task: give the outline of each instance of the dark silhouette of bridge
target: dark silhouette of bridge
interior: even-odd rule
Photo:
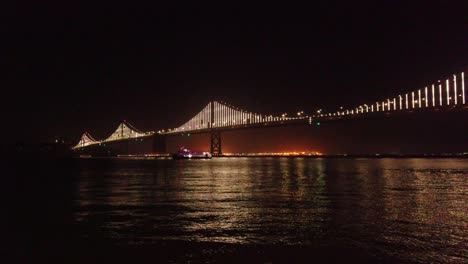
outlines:
[[[221,132],[226,131],[243,129],[299,125],[320,125],[321,122],[325,122],[404,114],[412,112],[451,111],[462,111],[467,109],[465,93],[464,71],[459,74],[453,74],[451,78],[411,92],[368,104],[364,104],[348,109],[340,108],[331,112],[323,112],[319,110],[313,114],[306,114],[302,111],[298,112],[293,115],[283,114],[278,116],[255,113],[232,106],[224,102],[216,101],[209,102],[201,111],[185,123],[176,128],[145,132],[140,131],[134,127],[127,121],[123,121],[114,132],[108,138],[101,140],[94,139],[88,132],[84,133],[77,145],[72,149],[81,150],[86,148],[113,142],[142,139],[148,137],[163,137],[172,135],[204,133],[210,133],[211,139],[210,150],[212,154],[222,154]]]

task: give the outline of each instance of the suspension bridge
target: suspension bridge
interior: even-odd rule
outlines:
[[[99,146],[114,142],[133,140],[137,141],[150,137],[157,137],[161,138],[172,135],[206,133],[210,133],[210,150],[212,154],[222,154],[221,132],[232,130],[266,127],[273,127],[295,125],[311,125],[329,121],[362,118],[373,116],[396,114],[401,114],[418,111],[460,111],[467,110],[464,71],[453,75],[447,79],[410,92],[381,100],[345,109],[341,107],[333,111],[327,112],[320,110],[313,114],[305,114],[301,111],[291,117],[286,114],[279,115],[268,115],[252,112],[232,106],[224,102],[218,101],[209,102],[202,110],[185,123],[178,127],[154,131],[144,132],[137,129],[128,122],[124,120],[108,138],[101,140],[96,140],[87,131],[83,134],[80,140],[72,149],[77,150],[83,150],[88,147]]]

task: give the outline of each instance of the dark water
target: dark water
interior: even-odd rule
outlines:
[[[296,158],[218,158],[210,160],[131,159],[80,159],[65,165],[37,168],[42,172],[50,170],[53,177],[41,176],[37,178],[20,177],[6,190],[13,202],[9,208],[12,249],[20,260],[40,258],[70,262],[85,262],[117,260],[131,261],[196,262],[326,262],[358,260],[362,262],[436,262],[459,263],[468,262],[468,161],[463,159],[318,159]],[[35,174],[31,168],[23,168],[22,173]]]

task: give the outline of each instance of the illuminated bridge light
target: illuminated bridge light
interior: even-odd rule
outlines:
[[[405,104],[407,110],[409,108],[408,99],[408,94],[405,94]]]
[[[457,90],[457,85],[456,80],[457,82],[456,76],[454,73],[453,78],[454,94],[454,104],[456,105],[458,104],[457,99],[458,95]]]
[[[440,83],[439,85],[439,98],[440,106],[442,106],[442,87]]]
[[[117,128],[113,134],[103,141],[104,142],[112,141],[138,137],[143,136],[146,134],[136,129],[124,120]]]
[[[447,78],[446,83],[446,93],[447,101],[447,105],[450,105],[450,98],[449,85],[449,81]]]
[[[427,109],[428,105],[428,89],[429,88],[425,87],[425,106]]]
[[[77,145],[74,146],[73,149],[76,149],[92,145],[99,144],[102,142],[96,140],[87,132],[85,132],[82,136],[80,140]]]
[[[187,131],[199,130],[200,129],[214,127],[226,127],[240,124],[261,123],[284,120],[297,120],[307,118],[303,116],[304,111],[299,111],[299,117],[295,118],[288,118],[285,113],[280,117],[276,117],[272,115],[264,115],[247,112],[223,103],[215,101],[209,103],[205,108],[189,121],[173,131],[175,133],[181,129]]]
[[[418,100],[419,104],[418,105],[420,109],[421,107],[421,91],[419,88],[418,93]]]
[[[464,72],[461,73],[462,83],[462,104],[465,104],[465,92],[464,77]]]

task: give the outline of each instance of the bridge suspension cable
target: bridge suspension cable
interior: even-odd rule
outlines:
[[[167,133],[178,133],[201,130],[213,128],[223,128],[256,124],[279,122],[301,119],[306,119],[306,116],[294,117],[288,117],[285,115],[280,116],[266,115],[246,111],[227,104],[223,102],[213,101],[206,106],[197,114],[184,124],[174,129],[169,129]],[[304,112],[300,112],[301,115]]]
[[[87,132],[85,132],[82,136],[80,140],[77,145],[74,146],[73,149],[81,148],[84,147],[100,143],[101,142],[96,140]]]
[[[428,108],[453,107],[464,107],[466,103],[464,72],[458,74],[454,74],[449,78],[444,81],[438,80],[437,84],[433,84],[417,90],[405,93],[404,96],[400,95],[382,101],[378,101],[371,104],[364,104],[351,109],[341,109],[337,111],[318,115],[317,117],[338,116],[354,115],[359,114],[377,112],[390,112],[404,110],[411,110]]]
[[[117,128],[108,138],[102,141],[102,142],[106,142],[125,139],[133,138],[137,138],[146,135],[146,133],[140,131],[135,128],[130,124],[124,120]]]

